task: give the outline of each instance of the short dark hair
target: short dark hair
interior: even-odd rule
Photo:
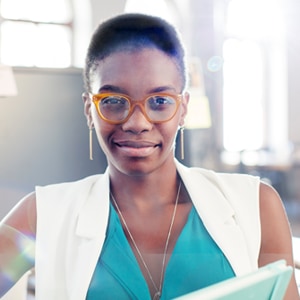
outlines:
[[[144,48],[155,48],[160,50],[173,59],[179,70],[182,80],[182,89],[185,87],[186,79],[185,60],[184,62],[185,51],[175,28],[166,21],[158,17],[141,14],[122,14],[107,20],[98,26],[93,35],[88,49],[85,63],[84,78],[85,87],[87,91],[91,92],[91,77],[92,73],[97,67],[97,63],[116,51],[136,50],[140,50]]]

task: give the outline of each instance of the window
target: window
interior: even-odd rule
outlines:
[[[170,22],[174,22],[174,12],[171,8],[171,4],[164,0],[153,0],[149,1],[133,0],[126,0],[125,12],[133,12],[144,13],[158,16],[164,18]]]
[[[255,42],[247,40],[227,39],[224,44],[223,48],[224,62],[224,67],[223,71],[224,77],[224,87],[223,91],[224,99],[224,145],[225,149],[236,151],[258,149],[262,147],[263,143],[263,84],[264,86],[262,53],[259,46]]]
[[[231,0],[228,5],[226,31],[226,38],[223,45],[224,68],[223,73],[224,77],[223,132],[223,143],[226,151],[248,151],[266,148],[275,153],[281,153],[288,146],[287,121],[287,73],[284,24],[284,2],[280,0]]]
[[[1,27],[0,30],[0,63],[8,65],[33,67],[31,66],[63,68],[72,65],[72,22],[73,18],[71,1],[67,0],[26,0],[0,0],[0,6],[1,15],[0,22]]]

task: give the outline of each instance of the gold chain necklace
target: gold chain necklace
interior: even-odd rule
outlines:
[[[168,232],[164,249],[162,264],[162,268],[161,273],[159,286],[158,288],[156,284],[154,281],[151,273],[133,237],[126,222],[124,217],[121,212],[117,203],[112,193],[110,193],[115,206],[124,226],[137,252],[150,279],[152,284],[156,291],[156,292],[153,297],[153,300],[159,300],[161,295],[162,289],[162,285],[164,274],[165,265],[167,252],[170,238],[175,218],[177,209],[178,202],[181,186],[181,181],[178,188],[178,189],[174,208],[171,220],[170,226]]]

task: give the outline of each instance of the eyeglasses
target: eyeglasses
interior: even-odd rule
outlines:
[[[91,95],[93,103],[95,104],[98,114],[102,119],[111,124],[120,124],[125,122],[129,119],[133,112],[135,107],[139,106],[144,115],[149,122],[156,123],[160,123],[167,122],[175,116],[182,98],[182,95],[174,95],[166,93],[160,93],[152,94],[140,101],[134,101],[127,96],[128,95],[109,93],[99,93],[101,94]]]

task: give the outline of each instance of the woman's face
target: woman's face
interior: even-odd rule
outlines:
[[[106,155],[110,168],[129,175],[141,175],[150,173],[166,163],[173,161],[174,141],[179,126],[184,124],[184,120],[189,95],[185,94],[175,116],[170,120],[164,123],[157,124],[149,122],[145,117],[139,106],[135,106],[133,113],[129,119],[124,123],[115,125],[109,123],[100,118],[96,110],[95,106],[90,99],[86,99],[85,104],[89,125],[94,126],[101,147]],[[132,52],[117,52],[110,55],[100,62],[98,67],[94,74],[91,89],[93,94],[111,92],[125,94],[135,101],[141,101],[152,93],[163,92],[175,95],[179,94],[182,84],[181,76],[173,60],[158,49],[144,49]]]

